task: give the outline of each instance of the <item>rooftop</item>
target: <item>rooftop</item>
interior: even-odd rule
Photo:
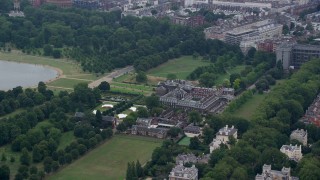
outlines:
[[[227,124],[226,126],[220,129],[219,132],[216,133],[216,135],[220,135],[227,136],[233,135],[237,133],[237,129],[233,128],[235,127],[233,126],[229,128]]]

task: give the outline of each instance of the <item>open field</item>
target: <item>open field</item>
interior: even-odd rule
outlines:
[[[254,94],[252,98],[250,99],[244,104],[235,112],[232,114],[238,117],[241,117],[250,120],[252,119],[252,116],[258,107],[259,105],[263,100],[266,96],[267,95],[266,93],[262,94],[256,94],[258,93]]]
[[[73,79],[59,78],[61,79],[58,79],[47,84],[49,86],[57,87],[68,88],[72,88],[72,90],[74,86],[80,83],[88,83],[88,81]]]
[[[143,164],[150,159],[152,153],[155,148],[161,146],[161,140],[151,138],[132,136],[117,135],[105,143],[90,152],[83,157],[56,173],[47,178],[50,180],[84,180],[89,179],[100,180],[123,180],[125,177],[127,165],[128,162],[139,160],[141,164]]]
[[[179,58],[171,60],[157,67],[150,70],[149,70],[147,74],[150,75],[158,77],[164,77],[166,78],[168,74],[174,74],[180,79],[186,79],[189,74],[198,67],[202,66],[206,66],[210,64],[210,62],[200,60],[200,58],[194,60],[192,56],[184,56]]]
[[[250,99],[244,104],[236,111],[233,114],[233,115],[244,118],[250,120],[252,119],[254,114],[256,110],[259,106],[262,101],[264,100],[267,95],[267,93],[260,94],[256,93],[256,95],[255,93],[251,99]],[[282,80],[277,80],[276,85],[272,86],[271,86],[270,90],[274,89],[277,85],[282,83],[287,80],[284,79]]]

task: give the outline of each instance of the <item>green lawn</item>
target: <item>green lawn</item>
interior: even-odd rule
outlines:
[[[206,66],[210,64],[210,62],[204,61],[201,60],[201,58],[195,59],[194,60],[192,56],[184,56],[179,58],[171,60],[159,66],[148,71],[148,75],[150,75],[160,77],[167,77],[167,74],[174,74],[180,79],[186,79],[189,74],[198,67],[202,66]]]
[[[187,137],[185,137],[178,142],[179,145],[189,146],[190,142],[190,139],[192,138],[185,136]]]
[[[258,93],[254,94],[252,98],[250,99],[244,104],[236,111],[233,114],[233,115],[244,118],[250,120],[252,119],[252,116],[258,107],[259,105],[263,100],[266,96],[267,95],[266,93],[262,94],[256,94]]]
[[[18,172],[18,169],[20,165],[19,157],[20,159],[20,154],[19,152],[15,152],[11,151],[11,144],[8,144],[8,145],[0,147],[0,156],[2,156],[3,152],[5,155],[7,160],[5,162],[1,161],[0,162],[0,166],[4,165],[4,164],[9,166],[10,170],[10,179],[14,179],[15,174]],[[11,157],[12,157],[16,160],[14,162],[10,162]]]
[[[0,116],[0,119],[12,117],[16,115],[25,111],[25,110],[21,108],[19,109],[18,109],[11,113],[4,115]]]
[[[75,162],[49,177],[47,179],[54,180],[85,180],[89,179],[96,180],[123,180],[125,177],[127,165],[128,162],[139,160],[141,164],[147,163],[145,162],[150,159],[152,153],[155,148],[160,146],[162,141],[157,139],[142,137],[135,136],[131,136],[117,135],[110,140],[90,152]]]
[[[153,87],[152,86],[142,85],[133,84],[125,83],[112,82],[111,85],[119,87],[134,89],[146,91],[152,91],[153,89]]]
[[[254,117],[252,117],[259,106],[265,98],[267,95],[267,93],[260,94],[256,93],[256,95],[255,93],[251,99],[250,99],[244,104],[236,111],[233,114],[233,115],[251,120]],[[281,79],[283,80],[277,80],[276,85],[271,86],[270,90],[272,91],[275,88],[280,84],[286,81],[286,79]]]
[[[88,83],[88,81],[79,80],[73,79],[60,78],[60,79],[54,81],[47,84],[49,87],[52,86],[56,87],[71,88],[73,89],[74,86],[80,83]]]
[[[63,149],[67,146],[70,145],[73,140],[75,140],[75,135],[74,137],[73,131],[71,131],[63,133],[60,139],[60,144],[59,142],[58,150]]]

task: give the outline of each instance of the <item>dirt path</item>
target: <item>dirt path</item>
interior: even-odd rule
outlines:
[[[133,66],[127,66],[127,67],[120,69],[115,70],[109,74],[101,78],[90,83],[89,86],[91,88],[97,87],[101,82],[106,81],[110,83],[113,79],[114,78],[116,78],[120,76],[133,71],[134,70]]]

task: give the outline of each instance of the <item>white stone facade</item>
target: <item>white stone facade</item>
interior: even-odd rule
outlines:
[[[293,139],[298,141],[302,143],[305,147],[307,144],[308,135],[307,131],[306,131],[303,129],[299,129],[292,131],[292,132],[290,136],[290,139],[293,140]]]
[[[286,154],[289,158],[289,159],[297,161],[297,162],[301,160],[302,159],[301,144],[300,146],[296,145],[294,145],[294,146],[290,144],[291,145],[283,145],[280,150],[282,153]]]

